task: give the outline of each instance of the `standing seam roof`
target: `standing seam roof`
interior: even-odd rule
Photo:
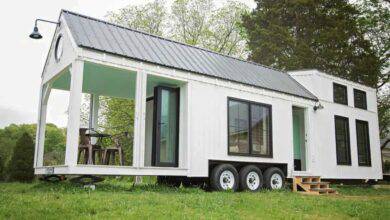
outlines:
[[[319,99],[300,84],[288,74],[284,72],[252,62],[242,60],[201,48],[174,41],[117,25],[104,21],[64,10],[63,9],[62,13],[78,46],[91,49],[105,52],[169,67],[218,78],[245,84],[300,97],[316,101]]]

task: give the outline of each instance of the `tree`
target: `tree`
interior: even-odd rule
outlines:
[[[16,144],[12,158],[10,162],[9,168],[10,174],[10,179],[13,180],[25,182],[31,182],[34,177],[33,160],[34,162],[34,144],[32,139],[30,135],[26,132],[22,134],[22,135]]]
[[[3,181],[5,178],[4,173],[4,169],[5,167],[3,155],[0,154],[0,181]]]
[[[165,0],[156,0],[153,2],[138,6],[130,5],[122,9],[109,12],[107,16],[109,20],[115,23],[156,35],[170,38],[188,44],[205,48],[221,53],[238,57],[245,58],[247,53],[245,41],[241,35],[243,34],[241,23],[241,14],[248,11],[248,7],[237,1],[228,0],[227,3],[220,7],[216,7],[213,0],[175,0],[172,4],[170,10],[167,9]]]
[[[389,73],[390,61],[389,63],[390,55],[390,2],[387,0],[359,0],[355,2],[355,5],[360,12],[357,21],[359,26],[363,31],[367,39],[371,42],[371,46],[372,50],[376,53],[377,57],[379,57],[382,75],[381,76],[377,88],[380,88],[384,85],[389,82],[390,75]]]
[[[163,0],[155,0],[154,2],[146,3],[148,4],[138,6],[134,5],[130,5],[124,8],[120,9],[115,12],[114,11],[108,12],[107,17],[112,21],[120,25],[125,26],[147,32],[148,33],[160,36],[162,36],[167,27],[167,14],[165,6],[166,2]]]
[[[381,138],[385,138],[390,136],[390,102],[389,85],[390,73],[389,74],[390,65],[390,2],[385,0],[359,0],[354,3],[360,12],[358,19],[358,23],[360,27],[364,32],[366,37],[371,43],[371,47],[379,59],[382,74],[377,85],[378,91],[378,110]]]
[[[248,44],[251,51],[249,58],[253,61],[285,70],[290,70],[314,68],[370,86],[376,87],[381,77],[381,70],[380,59],[372,49],[370,41],[365,39],[365,35],[359,27],[357,20],[360,12],[346,0],[335,1],[327,0],[286,1],[278,0],[257,0],[257,8],[243,17],[243,24],[246,30],[249,42]]]

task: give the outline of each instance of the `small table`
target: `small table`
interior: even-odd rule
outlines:
[[[93,157],[92,155],[93,164],[95,164],[95,154],[97,151],[99,156],[100,162],[102,165],[104,160],[103,154],[102,143],[102,142],[104,138],[111,138],[111,135],[102,133],[97,133],[93,132],[95,133],[87,133],[86,136],[92,138],[97,138],[97,140],[95,144],[92,144],[93,147],[92,150]]]

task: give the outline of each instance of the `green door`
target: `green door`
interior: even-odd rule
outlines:
[[[303,108],[293,107],[293,140],[294,166],[294,170],[301,171],[306,170],[306,163],[305,136],[305,127],[304,114],[305,110]]]
[[[299,113],[298,112],[294,112],[293,115],[293,137],[294,155],[294,159],[298,159],[299,161],[301,158],[301,147],[302,141],[301,139],[302,135],[301,122],[300,124],[301,118],[301,117]]]

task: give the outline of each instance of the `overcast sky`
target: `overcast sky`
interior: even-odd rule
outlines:
[[[44,38],[40,40],[32,40],[28,36],[32,31],[35,18],[40,18],[52,20],[57,20],[61,9],[66,9],[90,16],[103,19],[108,11],[115,10],[130,4],[140,4],[145,1],[139,0],[109,0],[36,0],[32,1],[20,0],[4,0],[0,9],[0,26],[2,30],[0,38],[0,128],[13,123],[19,124],[24,123],[36,123],[37,117],[40,78],[48,49],[55,28],[54,25],[42,23],[39,24],[39,29]],[[255,5],[253,0],[240,0],[253,9]]]

